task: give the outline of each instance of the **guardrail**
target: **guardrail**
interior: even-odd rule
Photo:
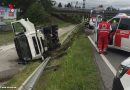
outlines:
[[[39,68],[36,68],[34,72],[23,82],[25,83],[21,83],[23,84],[17,89],[20,90],[33,90],[34,86],[35,85],[37,81],[40,77],[44,70],[47,64],[51,58],[52,57],[49,57],[43,61],[38,67]],[[67,34],[61,42],[62,45],[65,41],[74,31],[80,24],[78,24],[78,25],[74,27],[72,31]]]
[[[38,67],[37,69],[36,67],[36,69],[24,82],[19,88],[18,90],[32,90],[36,82],[39,78],[41,75],[47,64],[51,58],[52,57],[49,57],[43,61]]]

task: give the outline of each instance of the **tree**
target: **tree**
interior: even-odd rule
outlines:
[[[49,21],[48,18],[49,17],[47,13],[40,3],[36,2],[37,3],[32,4],[28,9],[26,14],[28,18],[29,18],[31,22],[36,23],[34,24],[44,23],[48,21]]]
[[[65,6],[68,8],[71,8],[72,7],[71,3],[69,3]]]
[[[103,5],[99,5],[100,9],[101,8],[105,7]]]
[[[58,5],[59,8],[63,7],[62,6],[61,1]]]
[[[111,6],[109,7],[107,7],[106,10],[109,11],[117,11],[117,9]]]
[[[52,11],[53,2],[55,1],[49,0],[40,0],[45,10],[48,12]]]

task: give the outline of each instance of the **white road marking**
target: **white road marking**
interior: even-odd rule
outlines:
[[[116,75],[117,70],[116,72],[116,70],[109,61],[103,54],[100,54],[100,56],[101,56],[103,60],[112,72],[114,75],[115,77]],[[98,49],[96,45],[93,40],[92,40],[90,36],[88,36],[88,37],[90,41],[96,49],[98,52]]]

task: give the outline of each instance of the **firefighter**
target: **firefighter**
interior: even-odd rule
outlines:
[[[107,23],[106,19],[103,19],[101,23],[99,23],[98,28],[98,44],[99,54],[103,54],[102,53],[106,54],[108,52],[106,52],[108,44],[108,39],[109,33],[111,29],[111,25],[108,23]]]

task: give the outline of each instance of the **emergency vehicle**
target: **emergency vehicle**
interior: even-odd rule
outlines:
[[[115,77],[113,81],[113,86],[112,90],[130,90],[130,57],[128,58],[124,61],[122,62],[119,68]]]
[[[112,26],[112,30],[110,31],[109,38],[109,43],[108,47],[114,48],[130,52],[130,16],[126,15],[128,14],[122,13],[120,13],[108,21],[111,25]],[[95,38],[95,42],[97,42],[97,37],[98,39],[97,33],[98,31],[96,27],[95,31],[95,35],[94,33]]]

